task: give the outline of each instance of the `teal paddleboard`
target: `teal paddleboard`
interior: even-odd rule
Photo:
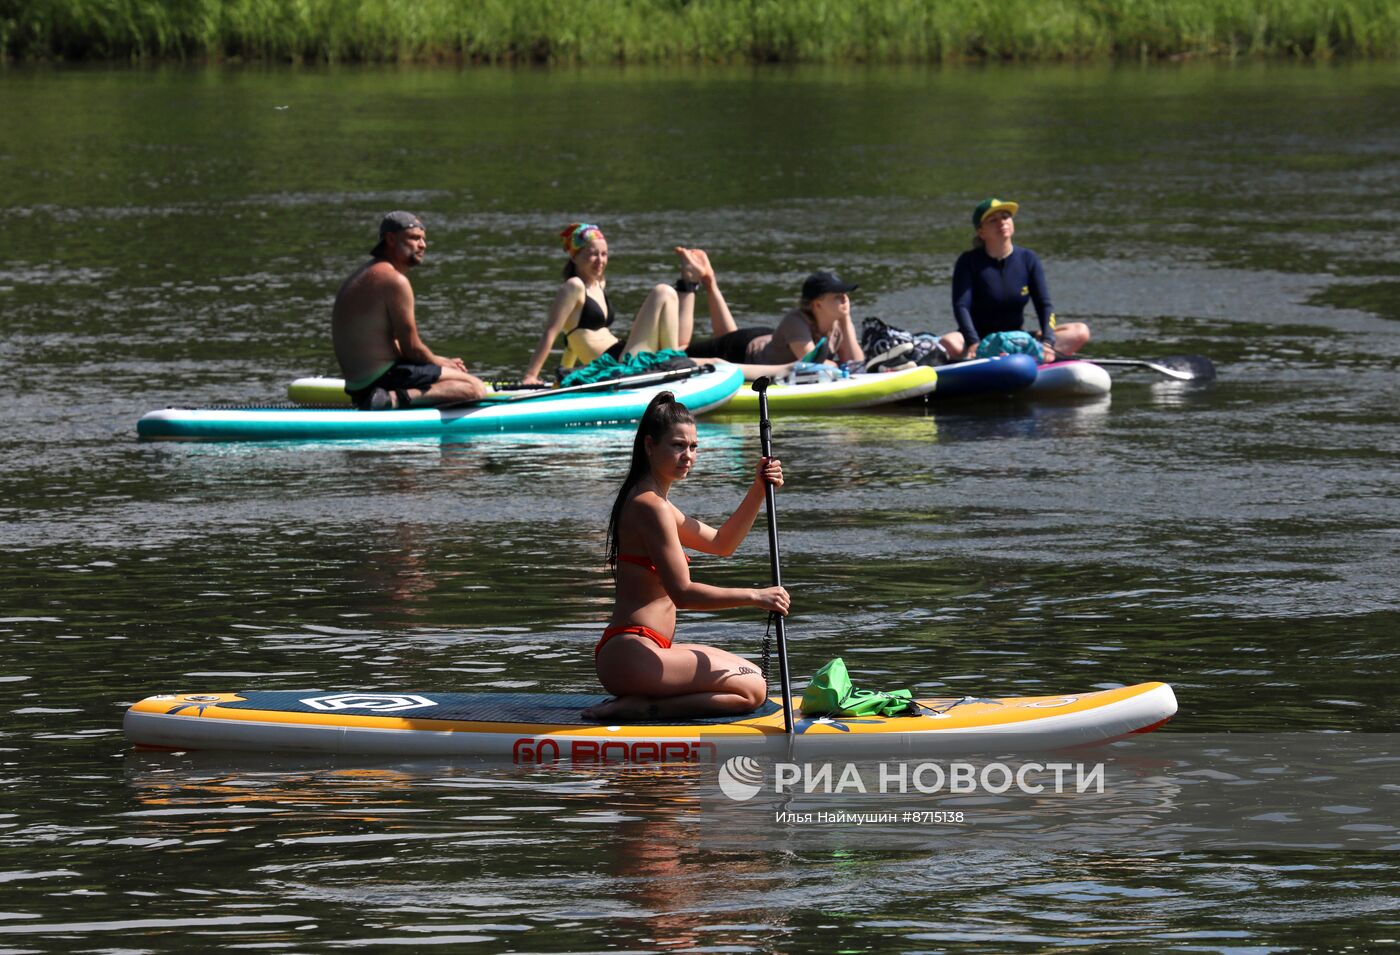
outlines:
[[[727,402],[744,382],[738,366],[725,365],[713,370],[707,368],[690,377],[644,387],[556,394],[532,393],[528,400],[490,400],[475,405],[379,411],[314,408],[170,408],[149,412],[138,419],[137,432],[142,439],[200,441],[233,440],[318,440],[447,436],[486,432],[563,428],[637,421],[656,393],[669,390],[696,415],[711,411]]]

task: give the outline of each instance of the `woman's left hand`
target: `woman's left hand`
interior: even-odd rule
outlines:
[[[780,488],[785,484],[780,459],[774,458],[762,457],[758,463],[755,480],[756,484],[768,483],[776,488]]]

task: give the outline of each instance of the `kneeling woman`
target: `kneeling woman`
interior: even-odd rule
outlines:
[[[782,467],[777,459],[761,458],[753,483],[733,515],[718,530],[685,515],[667,498],[673,484],[688,475],[696,460],[698,444],[693,416],[667,391],[652,400],[642,418],[635,438],[630,469],[613,507],[608,529],[608,562],[616,579],[616,603],[610,624],[595,650],[595,664],[602,685],[613,698],[584,712],[586,718],[599,720],[660,719],[742,714],[760,707],[767,697],[767,684],[757,665],[727,651],[703,645],[673,643],[677,608],[709,610],[746,606],[786,614],[790,595],[782,588],[723,588],[692,581],[683,547],[720,556],[730,556],[747,535],[765,498],[766,485],[783,486]]]
[[[589,364],[603,354],[620,359],[624,355],[678,348],[690,338],[690,327],[681,328],[676,288],[669,285],[654,285],[636,315],[625,345],[609,330],[617,315],[605,292],[609,256],[607,242],[600,229],[591,223],[572,223],[560,233],[568,258],[563,271],[564,279],[552,305],[540,340],[522,376],[524,384],[541,384],[540,374],[556,339],[563,332],[565,344],[561,367]]]

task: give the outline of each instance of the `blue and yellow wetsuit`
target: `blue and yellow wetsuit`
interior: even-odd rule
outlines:
[[[1029,301],[1034,303],[1039,320],[1042,340],[1053,347],[1055,339],[1055,318],[1042,268],[1036,255],[1028,249],[1014,246],[1011,254],[1003,260],[994,259],[983,248],[974,248],[962,254],[955,264],[952,287],[952,304],[958,327],[968,345],[974,344],[991,332],[1022,330],[1024,305]]]

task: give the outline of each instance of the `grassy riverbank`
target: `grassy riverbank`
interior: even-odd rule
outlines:
[[[1319,59],[1400,56],[1400,5],[1393,0],[995,0],[614,0],[608,3],[570,3],[565,0],[419,0],[391,5],[380,0],[0,0],[0,50],[11,60],[237,60],[321,62],[401,62],[436,61],[580,63],[643,62],[942,62],[966,60],[1044,61],[1239,56]]]

